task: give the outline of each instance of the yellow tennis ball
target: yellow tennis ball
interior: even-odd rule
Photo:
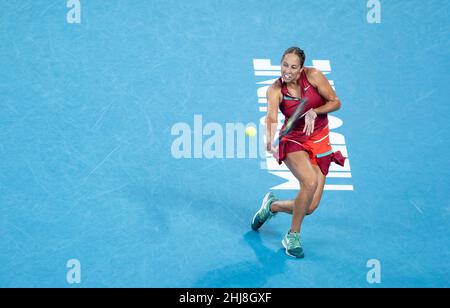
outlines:
[[[252,137],[256,136],[257,132],[256,128],[253,126],[248,126],[245,131],[246,135],[250,137]]]

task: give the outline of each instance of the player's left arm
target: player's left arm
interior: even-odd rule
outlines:
[[[339,110],[341,106],[340,100],[331,86],[328,80],[321,71],[316,69],[312,69],[309,75],[310,79],[313,84],[317,89],[320,95],[325,99],[326,103],[322,106],[314,109],[317,115],[330,113]]]

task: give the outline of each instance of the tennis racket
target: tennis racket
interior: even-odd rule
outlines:
[[[302,98],[300,101],[293,114],[288,120],[282,132],[280,132],[279,137],[273,142],[272,147],[272,148],[276,148],[283,137],[290,133],[295,126],[295,123],[305,115],[307,113],[303,113],[305,108],[305,104],[307,103],[307,98]]]

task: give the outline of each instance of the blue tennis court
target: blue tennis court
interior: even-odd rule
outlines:
[[[448,154],[449,139],[450,4],[443,0],[378,1],[212,0],[61,1],[25,0],[0,3],[0,268],[0,287],[249,287],[253,288],[316,287],[450,287],[450,206]],[[282,199],[294,199],[299,187],[285,165],[279,165],[264,149],[264,131],[261,126],[267,110],[266,89],[280,74],[280,60],[285,48],[297,45],[306,51],[306,66],[322,70],[342,102],[341,110],[330,114],[331,145],[348,157],[344,167],[332,164],[319,210],[306,218],[302,228],[305,259],[287,257],[280,242],[290,225],[291,216],[281,213],[254,233],[249,224],[264,195],[270,190]],[[258,128],[253,138],[242,133],[249,124]]]

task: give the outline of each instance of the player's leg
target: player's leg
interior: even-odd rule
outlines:
[[[320,203],[323,192],[324,187],[326,178],[323,174],[320,169],[317,165],[312,165],[315,172],[317,176],[317,188],[315,192],[311,203],[305,215],[311,215],[318,207]],[[273,213],[284,212],[284,213],[293,214],[293,210],[295,202],[293,198],[292,200],[278,200],[271,203],[270,208]]]
[[[276,213],[281,212],[291,214],[294,212],[293,211],[295,200],[293,199],[289,200],[279,200],[272,203],[270,208],[272,212]]]
[[[314,168],[317,178],[317,187],[312,201],[306,213],[306,215],[311,215],[318,207],[320,203],[322,196],[325,184],[326,176],[325,176],[317,165],[313,165],[313,170]]]
[[[299,151],[297,152],[289,153],[284,161],[290,170],[299,182],[299,188],[301,188],[294,201],[291,230],[295,232],[300,232],[303,219],[308,210],[313,199],[318,185],[317,175],[310,161],[308,153],[304,151]]]
[[[317,177],[310,161],[308,153],[304,151],[289,153],[285,161],[285,162],[289,169],[298,180],[299,182],[299,189],[301,183],[301,189],[294,201],[292,222],[291,223],[291,228],[284,237],[282,241],[286,254],[293,257],[300,258],[304,257],[304,254],[300,236],[301,226],[305,215],[313,199],[317,186]]]

